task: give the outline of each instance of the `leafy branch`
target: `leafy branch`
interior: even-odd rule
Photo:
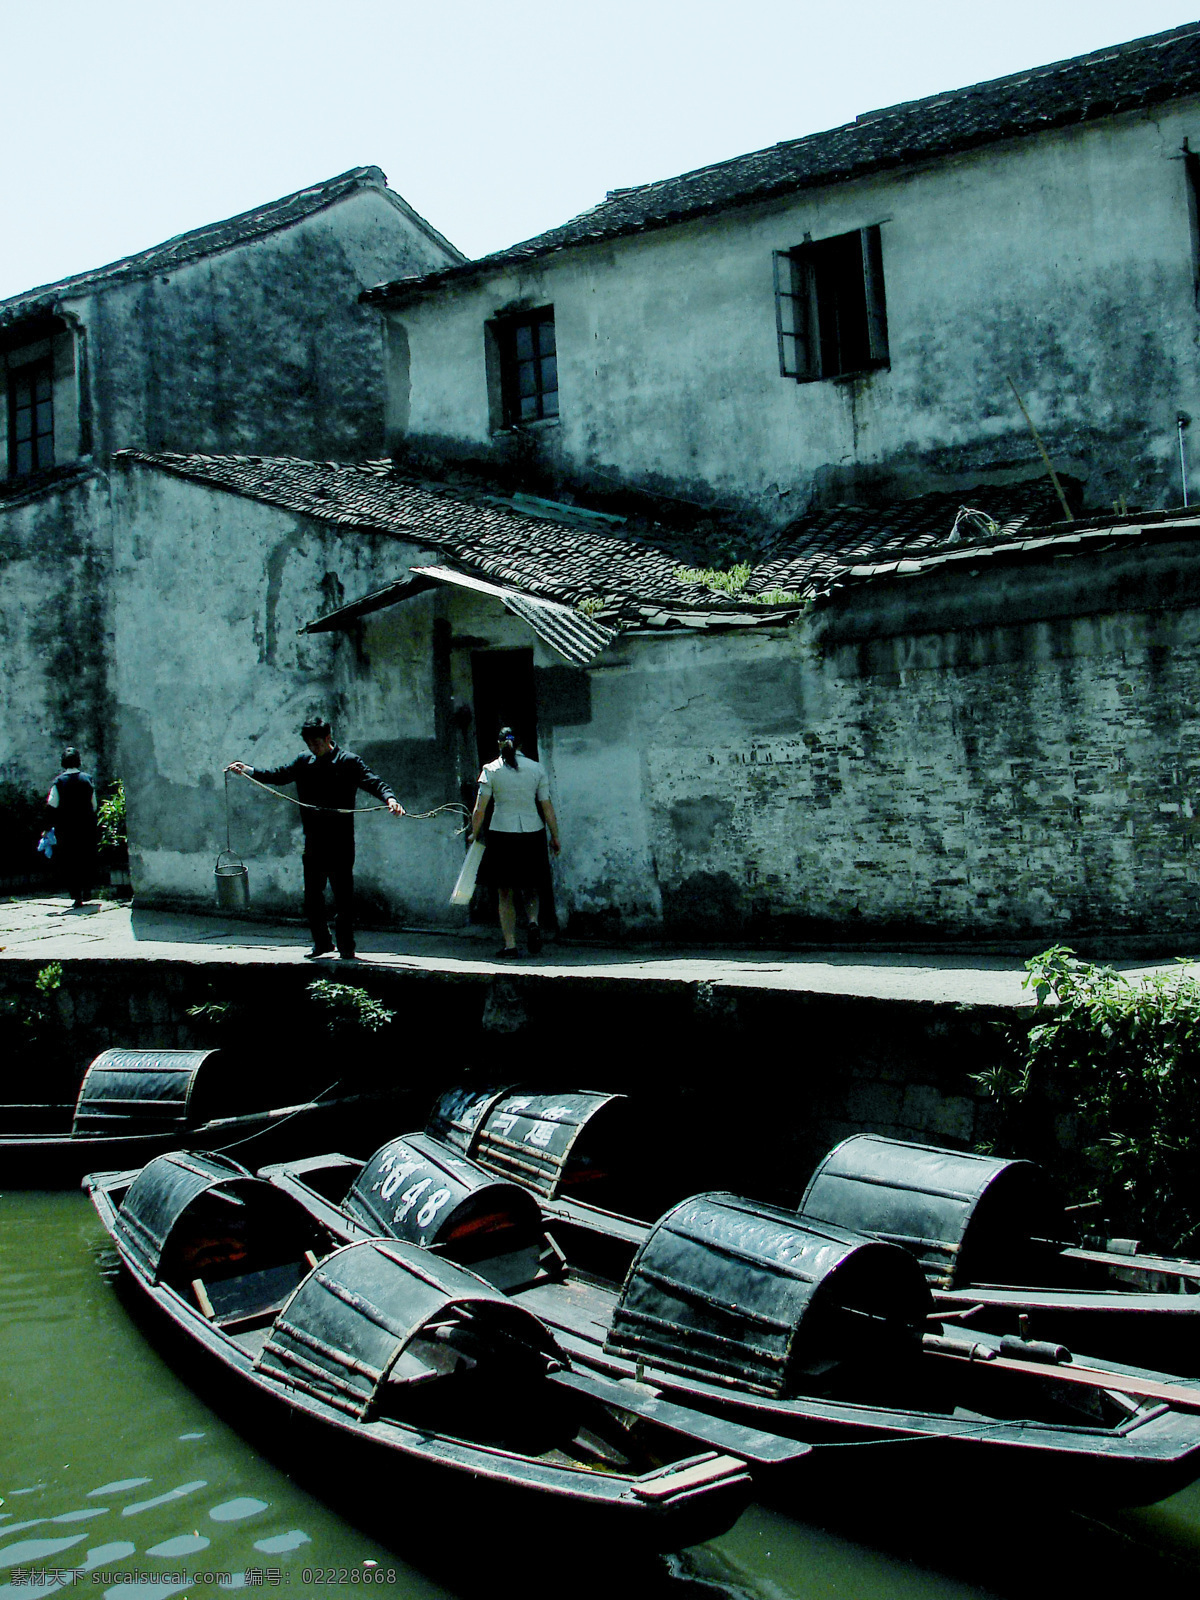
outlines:
[[[1032,1026],[1008,1029],[1013,1061],[978,1074],[975,1079],[1004,1112],[1019,1109],[1044,1124],[1065,1101],[1078,1119],[1091,1194],[1112,1221],[1128,1231],[1148,1234],[1167,1248],[1180,1248],[1200,1233],[1200,982],[1182,970],[1129,979],[1111,968],[1083,961],[1070,948],[1059,944],[1026,962],[1025,987],[1033,991],[1035,1005]]]
[[[332,1033],[348,1031],[377,1033],[391,1023],[396,1014],[359,987],[341,984],[326,980],[317,980],[307,986],[308,993],[324,1012],[326,1024]]]

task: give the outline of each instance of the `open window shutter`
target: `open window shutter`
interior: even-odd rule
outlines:
[[[775,303],[780,376],[798,378],[800,374],[797,339],[798,312],[791,253],[775,251],[773,255]]]
[[[888,365],[889,352],[882,258],[881,229],[877,224],[860,230],[866,310],[869,357],[872,365]]]
[[[811,274],[801,252],[773,252],[778,346],[781,375],[803,381],[812,377],[813,349],[810,283]]]

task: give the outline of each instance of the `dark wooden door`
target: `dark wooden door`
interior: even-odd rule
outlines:
[[[512,725],[522,751],[532,759],[538,759],[536,695],[532,648],[476,651],[472,655],[472,668],[475,724],[480,766],[495,759],[497,754],[497,734],[501,726]]]
[[[475,725],[480,766],[496,759],[498,728],[507,725],[514,729],[521,751],[532,759],[538,760],[536,691],[532,649],[480,650],[472,653],[472,667]],[[542,928],[557,927],[553,890],[548,864],[539,890]],[[495,921],[495,891],[481,889],[472,904],[471,921]],[[522,911],[518,895],[518,915]]]

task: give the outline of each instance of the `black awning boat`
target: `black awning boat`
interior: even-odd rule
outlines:
[[[496,1177],[424,1134],[393,1140],[367,1164],[337,1155],[262,1168],[262,1176],[298,1199],[338,1237],[351,1241],[377,1229],[465,1265],[541,1318],[574,1360],[613,1379],[643,1381],[674,1402],[787,1438],[840,1447],[821,1457],[822,1472],[892,1468],[892,1444],[922,1441],[921,1468],[1039,1485],[1071,1503],[1155,1501],[1200,1475],[1200,1390],[1150,1370],[1128,1367],[942,1324],[919,1261],[901,1246],[729,1195],[701,1194],[674,1207],[652,1226],[543,1200],[536,1225],[520,1185]]]
[[[1067,1242],[1066,1218],[1043,1171],[1032,1162],[946,1149],[872,1135],[855,1135],[841,1142],[819,1163],[800,1202],[801,1218],[833,1223],[906,1248],[920,1261],[940,1310],[975,1329],[1026,1337],[1027,1341],[1077,1346],[1098,1355],[1200,1376],[1200,1262],[1149,1254],[1131,1240],[1099,1240],[1091,1245]]]
[[[308,1209],[225,1156],[172,1151],[135,1172],[90,1175],[85,1185],[132,1281],[162,1316],[239,1390],[359,1449],[370,1472],[396,1475],[396,1488],[437,1498],[451,1492],[463,1514],[481,1494],[538,1498],[555,1520],[577,1518],[581,1527],[668,1549],[711,1537],[733,1524],[752,1492],[744,1455],[726,1447],[740,1440],[764,1459],[798,1459],[808,1452],[742,1425],[728,1424],[572,1363],[546,1325],[529,1309],[451,1259],[391,1238],[368,1237],[340,1244]]]
[[[451,1088],[440,1097],[426,1125],[426,1133],[465,1155],[487,1171],[522,1182],[546,1201],[579,1199],[603,1202],[610,1191],[627,1188],[632,1134],[628,1099],[624,1095],[599,1091],[546,1092],[509,1085],[501,1088]]]
[[[1065,1345],[1101,1358],[1200,1378],[1200,1261],[1151,1253],[1129,1239],[1070,1240],[1067,1218],[1045,1173],[1034,1163],[864,1134],[841,1141],[817,1166],[802,1199],[798,1215],[812,1222],[829,1222],[905,1248],[921,1262],[941,1314],[978,1332],[1020,1338],[1028,1345]],[[636,1133],[626,1101],[623,1118],[606,1124],[597,1166],[606,1176],[598,1185],[535,1182],[521,1159],[499,1167],[482,1132],[498,1113],[509,1127],[514,1108],[524,1115],[511,1129],[514,1144],[538,1136],[546,1106],[571,1103],[571,1094],[533,1095],[507,1087],[495,1089],[450,1089],[440,1099],[426,1131],[535,1192],[556,1238],[570,1256],[595,1255],[601,1238],[612,1241],[611,1257],[639,1242],[643,1224],[627,1213],[635,1210]],[[598,1107],[604,1096],[594,1093],[577,1098]],[[622,1213],[603,1209],[620,1201]]]
[[[246,1144],[260,1161],[283,1149],[293,1153],[357,1136],[377,1123],[378,1108],[394,1103],[394,1093],[334,1092],[290,1105],[269,1100],[279,1087],[262,1081],[237,1056],[218,1049],[106,1049],[87,1066],[74,1106],[0,1106],[0,1188],[75,1186],[88,1171],[132,1168],[183,1144],[199,1150]]]

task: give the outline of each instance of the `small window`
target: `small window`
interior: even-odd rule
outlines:
[[[875,226],[817,241],[808,241],[789,252],[775,252],[775,284],[780,373],[800,381],[811,381],[886,367],[889,361],[880,228]]]
[[[28,364],[10,373],[8,387],[9,441],[9,469],[11,477],[22,477],[54,466],[53,366],[50,360]]]
[[[494,324],[499,352],[504,424],[509,426],[559,416],[554,314],[552,308],[545,308],[529,314],[505,318]]]

